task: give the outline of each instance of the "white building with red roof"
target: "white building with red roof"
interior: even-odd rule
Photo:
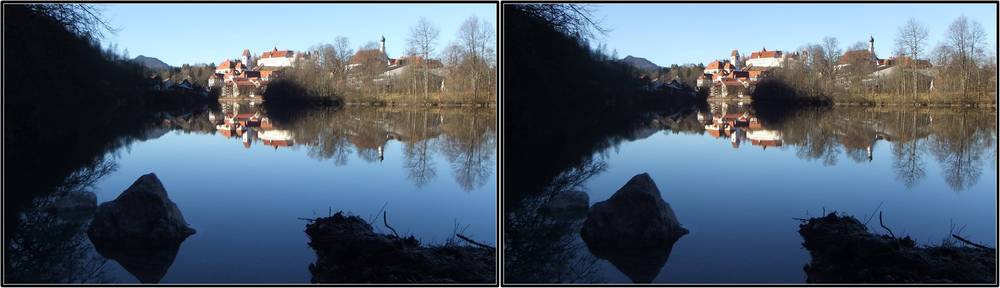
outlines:
[[[786,54],[781,51],[767,51],[765,47],[760,51],[752,52],[750,57],[746,61],[746,66],[751,67],[781,67],[786,56]]]
[[[291,67],[296,59],[298,55],[296,55],[295,51],[289,50],[277,50],[276,47],[271,51],[267,51],[262,53],[261,57],[257,61],[257,65],[260,67]]]
[[[704,73],[709,74],[728,74],[737,69],[730,61],[726,60],[716,60],[712,62],[705,68]]]

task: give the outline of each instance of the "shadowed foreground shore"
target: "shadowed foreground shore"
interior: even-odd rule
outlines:
[[[831,213],[826,216],[803,220],[798,233],[805,239],[803,246],[810,251],[813,260],[804,267],[807,277],[806,283],[996,283],[996,250],[969,242],[965,244],[953,244],[949,242],[936,246],[919,246],[909,237],[898,238],[891,235],[877,235],[867,231],[866,226],[852,216],[840,216],[835,213]],[[957,237],[961,241],[966,241]]]

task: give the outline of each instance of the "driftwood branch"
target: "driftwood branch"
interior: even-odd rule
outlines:
[[[893,233],[888,227],[884,225],[882,213],[880,210],[879,213],[880,226],[885,229],[889,233],[891,237],[895,239],[896,238]]]
[[[388,224],[387,215],[387,211],[383,211],[383,214],[384,226],[391,230],[396,238],[400,238],[396,230]]]
[[[992,250],[992,248],[978,244],[977,244],[955,234],[952,234],[952,238],[953,237],[962,242],[969,245],[982,249],[988,250]]]
[[[478,246],[482,248],[493,249],[493,247],[488,245],[477,242],[461,234],[455,234],[457,237],[461,239],[474,245]]]
[[[865,222],[865,223],[863,224],[867,226],[868,224],[874,216],[875,212],[880,212],[880,209],[883,204],[883,202],[880,202],[878,206],[876,208],[871,214]]]

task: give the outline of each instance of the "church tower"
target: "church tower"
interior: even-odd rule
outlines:
[[[874,40],[873,36],[870,36],[870,40],[868,42],[868,50],[870,54],[873,59],[876,59],[874,48]]]
[[[243,63],[247,68],[251,68],[252,62],[252,56],[249,50],[245,48],[241,56],[241,60]]]
[[[379,51],[383,53],[383,54],[387,53],[385,51],[385,40],[384,36],[382,36],[380,42]]]
[[[736,71],[741,71],[742,67],[740,67],[740,59],[739,52],[735,49],[731,52],[730,61],[734,66]]]

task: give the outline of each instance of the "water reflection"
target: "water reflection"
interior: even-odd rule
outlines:
[[[155,114],[140,121],[121,121],[122,129],[108,127],[106,133],[92,137],[69,138],[72,145],[67,150],[65,137],[53,137],[29,141],[21,140],[15,150],[24,155],[43,155],[47,162],[31,157],[4,158],[8,166],[25,168],[6,176],[10,183],[5,182],[4,198],[5,262],[5,283],[82,283],[134,281],[126,272],[147,283],[201,279],[187,271],[165,276],[175,260],[180,264],[191,251],[178,251],[178,247],[126,250],[96,249],[84,233],[94,213],[69,213],[62,209],[74,200],[90,199],[92,207],[97,205],[95,198],[77,197],[93,190],[91,185],[106,175],[116,174],[117,162],[131,163],[123,157],[135,143],[177,139],[207,139],[174,134],[192,134],[231,139],[234,150],[266,148],[281,151],[304,149],[311,159],[332,162],[345,167],[349,161],[379,163],[384,159],[402,167],[384,167],[388,175],[401,168],[406,171],[401,191],[406,191],[407,181],[418,187],[428,185],[445,191],[482,189],[494,175],[496,143],[496,115],[493,109],[358,107],[298,110],[266,109],[257,103],[226,103],[201,110]],[[253,281],[295,281],[294,272],[278,271],[273,278],[247,278]],[[297,236],[301,233],[268,237],[265,242]],[[292,218],[278,218],[275,222],[290,219],[295,231],[301,231],[300,224]],[[185,249],[204,247],[207,241],[188,243]],[[453,181],[458,185],[440,187],[441,180]],[[312,206],[302,206],[302,211],[291,212],[307,215]],[[200,270],[188,262],[181,271]],[[212,208],[217,217],[227,216],[224,211]],[[178,159],[196,164],[200,159]],[[387,155],[391,151],[402,151],[402,155]],[[432,235],[422,227],[412,228]],[[401,156],[403,162],[389,161]],[[137,145],[148,148],[151,142]]]
[[[264,115],[260,105],[253,102],[231,102],[221,104],[222,115],[217,115],[213,112],[208,112],[208,117],[209,121],[215,124],[216,129],[221,136],[227,138],[237,138],[241,140],[244,148],[250,148],[253,143],[258,142],[267,146],[271,146],[275,149],[292,146],[294,142],[289,131],[275,128],[270,119]]]
[[[510,170],[563,171],[554,177],[538,173],[513,173],[515,191],[505,191],[505,283],[591,282],[618,281],[624,276],[633,281],[659,281],[655,275],[672,274],[659,268],[642,270],[635,267],[661,267],[663,262],[649,255],[605,255],[582,247],[579,237],[571,234],[580,227],[555,221],[541,213],[549,199],[555,199],[563,191],[572,190],[608,169],[608,162],[617,161],[619,170],[607,174],[634,173],[657,169],[664,178],[709,176],[725,182],[728,177],[712,171],[748,168],[746,175],[730,178],[781,183],[768,189],[749,184],[744,192],[787,193],[815,184],[801,183],[825,178],[814,173],[844,173],[851,170],[835,166],[849,164],[877,173],[879,167],[887,167],[885,178],[865,179],[861,181],[894,181],[906,190],[925,182],[939,183],[944,191],[961,192],[975,188],[996,158],[996,111],[983,109],[908,107],[845,107],[789,109],[779,112],[737,102],[710,102],[702,106],[666,111],[641,113],[638,117],[604,126],[603,136],[586,141],[561,141],[562,126],[575,120],[560,119],[551,123],[536,123],[545,133],[535,133],[530,145],[512,143],[507,153],[535,155],[531,157],[511,156],[520,162],[509,162]],[[721,153],[748,162],[706,160],[712,167],[687,166],[675,168],[672,163],[699,163],[684,157],[700,154],[691,150],[713,151],[707,157]],[[796,272],[776,267],[760,271],[760,277],[735,276],[731,279],[769,281],[767,277],[795,277]],[[795,200],[748,202],[747,211],[773,211],[770,205],[801,204],[805,199],[789,196]],[[724,218],[740,211],[694,212],[701,217],[690,221],[715,223],[717,214]],[[528,148],[533,146],[544,151],[559,151],[549,161],[527,162],[528,158],[542,159]],[[693,207],[677,206],[680,210],[699,211],[710,208],[713,201],[695,197],[686,201],[708,205]],[[801,180],[772,174],[793,171],[799,167],[807,168]],[[783,241],[796,236],[792,228],[788,228],[786,237],[779,231],[766,236]],[[678,281],[706,281],[705,275],[673,276]],[[708,193],[739,197],[705,186],[705,191],[679,191],[683,193]],[[771,160],[781,167],[758,172],[753,169],[763,164]],[[607,273],[593,264],[605,261],[595,257],[604,258],[616,272]],[[647,140],[658,134],[684,134],[678,137],[655,137],[657,144]],[[787,261],[795,256],[786,251],[773,251]],[[737,265],[746,259],[732,259],[721,265]],[[801,198],[835,196],[805,193]],[[809,166],[805,162],[817,162],[827,167]],[[609,191],[588,191],[592,197]],[[684,251],[684,257],[705,252]],[[920,195],[921,199],[937,197],[941,195]],[[690,188],[699,184],[675,183]],[[586,277],[576,277],[576,272],[585,272]],[[664,171],[676,171],[674,175],[663,175]],[[698,269],[689,267],[674,270],[685,271]],[[938,189],[928,185],[918,190]]]
[[[466,191],[480,188],[493,176],[494,164],[493,153],[496,148],[495,112],[490,109],[410,108],[388,107],[349,107],[342,109],[316,109],[287,111],[275,108],[267,109],[261,105],[248,102],[235,102],[221,104],[221,111],[214,111],[205,116],[215,127],[219,136],[236,139],[247,149],[255,145],[271,146],[275,149],[292,147],[296,145],[304,146],[311,158],[319,160],[332,160],[338,166],[346,166],[352,154],[369,163],[383,162],[389,141],[398,141],[404,145],[404,167],[407,171],[408,178],[416,187],[421,187],[439,175],[432,161],[435,154],[441,154],[447,159],[456,182]]]
[[[988,160],[991,148],[995,148],[996,134],[995,111],[953,108],[855,107],[839,107],[831,109],[809,109],[768,121],[757,117],[750,106],[724,102],[710,104],[708,108],[698,112],[697,119],[704,124],[704,131],[712,137],[728,138],[735,149],[748,141],[754,146],[765,148],[787,145],[796,150],[796,155],[802,159],[820,161],[825,165],[836,165],[842,155],[856,163],[869,162],[879,156],[872,153],[880,142],[891,147],[892,155],[881,156],[891,158],[897,181],[911,188],[926,176],[927,155],[932,155],[943,171],[942,176],[954,192],[962,191],[974,185],[982,173],[981,169]],[[695,129],[681,128],[680,131],[699,132]]]
[[[168,270],[173,263],[181,245],[181,242],[164,247],[143,245],[132,245],[128,247],[110,247],[107,245],[96,245],[96,251],[103,257],[115,261],[142,283],[159,283],[166,274]]]
[[[575,212],[564,209],[552,209],[552,207],[572,207],[573,197],[565,197],[593,175],[603,172],[607,165],[599,159],[593,158],[580,166],[568,170],[554,179],[544,192],[536,195],[530,195],[521,201],[522,205],[505,209],[504,260],[504,281],[510,283],[590,283],[601,282],[595,275],[598,258],[588,253],[583,253],[586,249],[586,244],[577,236],[586,217],[589,204],[585,197],[582,201],[583,211]]]
[[[108,281],[106,268],[107,260],[95,254],[85,232],[97,208],[96,195],[88,190],[95,180],[115,169],[114,162],[104,159],[93,166],[87,167],[70,175],[49,194],[32,199],[30,207],[19,212],[18,219],[19,225],[11,227],[7,232],[5,247],[5,283],[99,283]]]

